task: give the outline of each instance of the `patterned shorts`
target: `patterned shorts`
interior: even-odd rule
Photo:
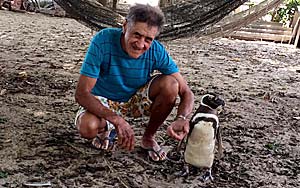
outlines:
[[[157,76],[156,74],[146,85],[145,85],[138,90],[130,99],[128,102],[119,102],[113,101],[101,96],[94,96],[99,100],[100,100],[102,104],[113,111],[119,115],[123,117],[133,117],[135,118],[145,116],[149,116],[150,114],[150,109],[152,102],[149,98],[148,94],[149,92],[149,88],[152,82]],[[81,106],[77,113],[75,119],[75,127],[76,125],[77,119],[78,119],[80,115],[86,111],[87,110],[82,107]],[[110,128],[112,125],[107,121],[108,128]]]

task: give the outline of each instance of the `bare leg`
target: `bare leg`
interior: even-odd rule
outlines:
[[[154,147],[159,147],[157,143],[154,139],[154,136],[156,132],[166,119],[174,107],[178,93],[179,88],[177,80],[172,76],[166,75],[162,75],[155,79],[152,83],[150,87],[149,96],[153,102],[151,108],[151,112],[150,119],[143,136],[142,143],[142,147]],[[164,158],[166,154],[164,153],[160,158]]]
[[[95,138],[96,136],[99,132],[103,132],[106,125],[106,121],[103,120],[105,119],[100,119],[94,115],[87,111],[86,111],[78,118],[77,123],[77,127],[81,136],[88,139]]]
[[[81,136],[82,137],[88,139],[93,139],[92,142],[92,146],[93,144],[96,148],[101,149],[107,150],[109,147],[109,141],[107,138],[109,137],[110,131],[105,131],[106,123],[105,119],[100,119],[87,111],[84,113],[78,118],[77,123],[77,127]],[[98,138],[95,137],[97,136]]]

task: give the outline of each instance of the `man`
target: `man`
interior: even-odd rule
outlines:
[[[177,66],[161,44],[154,39],[159,33],[163,24],[164,18],[163,14],[159,8],[148,5],[137,4],[130,9],[122,28],[110,28],[104,29],[95,35],[91,42],[81,69],[75,96],[77,102],[83,107],[77,114],[75,122],[81,136],[88,139],[93,139],[92,144],[96,147],[102,149],[107,149],[111,142],[112,132],[110,127],[114,127],[118,138],[117,142],[120,147],[129,151],[133,150],[135,143],[134,132],[131,126],[124,118],[127,116],[139,117],[143,115],[150,115],[150,119],[144,133],[141,142],[141,147],[147,151],[150,158],[155,161],[160,161],[166,159],[166,153],[157,143],[154,136],[160,125],[162,125],[174,107],[177,96],[180,95],[180,102],[177,113],[177,117],[174,121],[167,129],[167,135],[178,140],[182,140],[189,130],[188,117],[193,110],[194,96],[183,77],[180,74]],[[154,71],[158,71],[162,74],[152,76]]]

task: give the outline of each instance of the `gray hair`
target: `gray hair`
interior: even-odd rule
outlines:
[[[149,26],[154,26],[158,27],[158,32],[160,32],[164,24],[164,15],[160,8],[159,7],[155,7],[148,4],[147,5],[141,4],[135,4],[134,6],[130,7],[128,14],[126,17],[126,21],[130,24],[138,22],[142,22],[147,24]]]

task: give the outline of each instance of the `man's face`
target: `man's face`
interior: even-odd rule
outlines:
[[[153,27],[149,26],[145,23],[141,22],[136,22],[135,24],[131,24],[127,22],[126,21],[123,25],[123,29],[124,37],[122,37],[121,42],[123,50],[128,53],[129,56],[133,58],[137,58],[141,56],[143,53],[149,49],[155,37],[158,32],[158,27],[153,26]]]

